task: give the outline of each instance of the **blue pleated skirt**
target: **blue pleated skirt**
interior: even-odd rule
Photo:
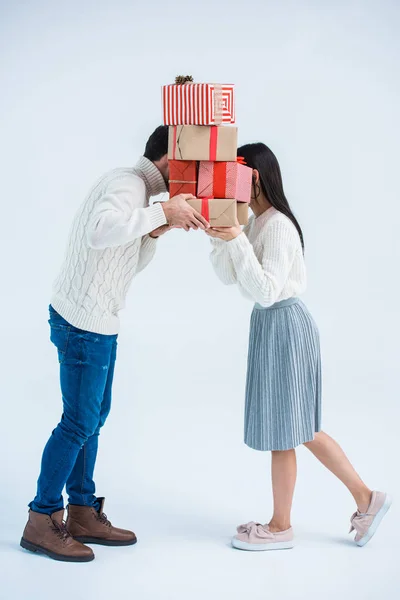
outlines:
[[[291,449],[306,442],[314,439],[314,434],[321,430],[321,361],[318,329],[311,315],[301,300],[296,297],[276,303],[268,309],[256,304],[251,319],[245,409],[245,443],[253,449],[266,451]]]

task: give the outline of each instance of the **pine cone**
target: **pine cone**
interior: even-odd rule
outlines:
[[[194,80],[192,76],[188,75],[184,76],[180,75],[175,78],[175,84],[178,85],[182,85],[186,83],[193,83]]]

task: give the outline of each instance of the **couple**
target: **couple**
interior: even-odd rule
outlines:
[[[114,527],[104,514],[104,497],[96,497],[93,477],[100,431],[110,411],[119,324],[118,314],[134,276],[146,267],[154,256],[158,237],[175,227],[205,230],[212,243],[212,263],[223,284],[236,284],[255,304],[251,319],[245,411],[245,443],[252,448],[272,452],[273,516],[267,524],[252,522],[240,526],[232,541],[234,547],[245,550],[268,550],[294,547],[290,516],[296,477],[296,447],[302,443],[334,474],[346,485],[356,501],[357,510],[351,518],[351,529],[356,531],[355,542],[361,547],[371,539],[391,503],[387,494],[369,489],[362,481],[337,443],[321,430],[321,368],[318,330],[309,312],[298,297],[304,291],[306,283],[303,234],[284,194],[280,170],[276,157],[264,144],[252,144],[241,147],[238,152],[253,170],[251,209],[254,214],[244,231],[239,227],[212,229],[204,218],[186,203],[187,195],[181,195],[162,203],[149,204],[150,198],[168,189],[168,127],[161,126],[149,137],[144,155],[134,168],[116,169],[103,176],[91,190],[73,222],[64,263],[55,285],[50,310],[51,341],[57,347],[64,414],[44,448],[35,499],[29,504],[29,518],[20,543],[23,548],[63,561],[86,562],[94,559],[93,550],[85,544],[120,546],[136,544],[137,539],[132,531]],[[68,493],[67,519],[64,523],[63,486]]]

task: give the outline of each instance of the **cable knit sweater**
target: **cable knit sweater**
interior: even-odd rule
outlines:
[[[299,234],[290,219],[274,208],[270,208],[257,218],[252,217],[241,235],[229,242],[215,239],[212,240],[213,249],[211,259],[215,270],[221,281],[227,285],[237,283],[240,289],[244,295],[264,307],[270,306],[278,301],[297,296],[304,292],[306,285],[306,271]]]
[[[146,235],[167,222],[160,202],[149,207],[149,198],[166,191],[165,181],[156,166],[143,156],[134,168],[121,168],[110,171],[95,184],[74,219],[63,266],[54,286],[51,304],[64,319],[77,328],[91,332],[108,335],[117,334],[119,330],[118,311],[124,307],[126,294],[134,276],[148,265],[155,253],[156,240]]]

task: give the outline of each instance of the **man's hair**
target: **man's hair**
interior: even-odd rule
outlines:
[[[168,153],[168,135],[169,127],[163,125],[158,127],[151,135],[148,140],[145,148],[144,157],[153,162],[161,159],[164,155]]]

